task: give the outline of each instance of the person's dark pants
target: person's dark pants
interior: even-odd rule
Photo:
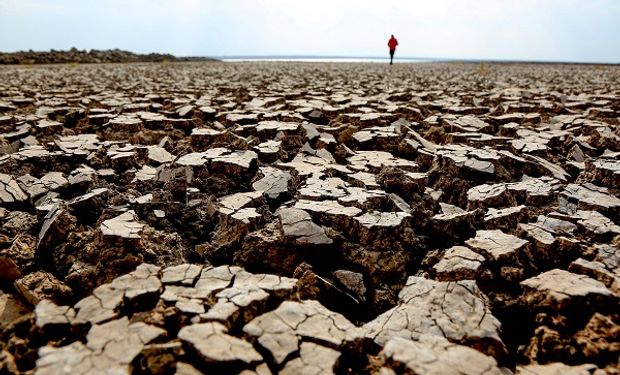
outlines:
[[[394,49],[390,49],[389,54],[390,52],[390,65],[394,64],[393,63],[393,59],[395,51]]]

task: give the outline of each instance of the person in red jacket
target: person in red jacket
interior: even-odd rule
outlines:
[[[398,46],[398,42],[394,35],[391,35],[391,37],[388,42],[389,51],[390,55],[390,65],[394,64],[393,63],[393,59],[396,48]]]

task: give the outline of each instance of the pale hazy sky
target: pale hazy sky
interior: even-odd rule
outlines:
[[[118,48],[139,52],[165,52],[181,55],[229,56],[234,55],[319,55],[342,56],[384,56],[387,52],[386,42],[390,34],[395,34],[400,43],[397,54],[401,56],[476,59],[505,59],[620,63],[620,0],[202,0],[0,0],[0,51],[66,49],[74,46],[80,49],[99,49]]]

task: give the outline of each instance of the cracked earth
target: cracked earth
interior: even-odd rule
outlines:
[[[481,69],[475,64],[415,64],[209,63],[0,66],[0,373],[15,374],[451,374],[616,374],[620,372],[620,68],[613,66],[500,64]]]

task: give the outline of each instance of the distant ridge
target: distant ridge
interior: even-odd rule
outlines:
[[[80,50],[73,48],[67,51],[59,51],[55,50],[45,51],[22,51],[6,53],[0,52],[0,65],[15,64],[47,64],[70,63],[120,63],[143,62],[157,62],[198,61],[218,61],[215,59],[204,57],[179,57],[169,54],[152,53],[148,54],[138,54],[131,52],[118,49],[104,50]]]

